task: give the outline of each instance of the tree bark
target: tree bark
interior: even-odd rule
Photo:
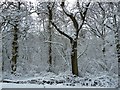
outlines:
[[[120,23],[119,21],[117,25],[117,19],[116,21],[117,18],[115,14],[113,18],[115,19],[113,19],[114,21],[114,26],[112,26],[116,29],[114,30],[115,38],[116,50],[117,52],[118,62],[120,62],[120,42],[119,31],[120,33],[119,28],[119,23]]]
[[[120,44],[118,32],[115,32],[115,38],[116,48],[118,60],[119,63],[120,61]]]
[[[18,29],[19,31],[18,26],[18,24],[19,20],[18,22],[19,18],[20,18],[18,14],[17,18],[18,20],[15,21],[15,25],[13,25],[14,29],[13,27],[13,36],[12,49],[12,53],[11,66],[11,70],[12,68],[11,74],[15,74],[17,67],[16,62],[17,64],[18,52],[18,45],[19,47],[18,42]],[[17,13],[21,12],[19,10],[20,10],[21,2],[18,1],[17,3],[18,5],[17,9],[18,7],[18,9]]]
[[[13,36],[12,49],[12,53],[11,66],[12,71],[11,72],[12,74],[16,74],[15,73],[17,67],[16,62],[17,64],[18,51],[18,30],[17,26],[14,26],[13,32]]]
[[[72,68],[72,72],[73,74],[78,76],[78,67],[77,54],[77,40],[74,41],[74,39],[71,43],[72,50],[71,55],[71,60]]]
[[[49,16],[48,21],[48,28],[49,32],[48,30],[49,34],[49,41],[52,41],[52,28],[51,21],[53,16],[52,13],[52,8],[54,7],[50,7],[50,5],[47,6],[47,7],[49,11],[48,14],[48,18]],[[52,70],[51,71],[52,63],[52,43],[49,43],[49,61],[48,59],[49,66],[49,70],[47,70],[51,72]],[[49,4],[50,4],[50,3],[49,2]]]
[[[51,71],[52,63],[52,43],[49,43],[49,61],[48,59],[49,65],[49,71]],[[52,37],[51,26],[50,19],[49,22],[49,26],[48,24],[49,34],[49,41],[52,41]]]

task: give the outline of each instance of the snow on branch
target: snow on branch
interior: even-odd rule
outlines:
[[[70,66],[69,65],[67,61],[60,51],[59,51],[58,47],[55,46],[55,47],[57,50],[57,51],[64,61],[65,61],[66,65]]]
[[[62,43],[50,41],[46,40],[45,43],[49,43],[56,44],[63,46],[63,44]]]
[[[69,39],[70,39],[71,42],[73,39],[73,38],[68,35],[64,32],[59,29],[55,23],[51,21],[51,23],[57,31],[61,34],[65,36]]]

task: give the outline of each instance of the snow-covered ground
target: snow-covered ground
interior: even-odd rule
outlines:
[[[105,74],[105,73],[100,75],[94,76],[81,77],[77,77],[67,72],[66,73],[62,73],[58,75],[55,74],[50,72],[44,73],[46,72],[42,73],[41,74],[41,75],[33,77],[25,78],[16,77],[15,79],[15,77],[12,79],[4,79],[3,85],[1,82],[2,88],[113,88],[117,87],[118,83],[118,80],[117,75],[110,76],[110,75]]]
[[[48,84],[44,85],[30,84],[20,84],[8,83],[5,83],[1,84],[2,88],[96,88],[96,87],[92,87],[82,86],[83,87],[79,86],[66,86],[62,84],[54,85],[50,85]],[[103,88],[101,87],[97,87],[98,88]]]

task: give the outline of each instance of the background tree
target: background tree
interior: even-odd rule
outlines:
[[[1,13],[0,15],[3,20],[4,25],[1,26],[3,26],[2,30],[3,36],[3,52],[5,48],[6,50],[6,52],[10,54],[7,56],[10,61],[11,65],[11,73],[14,74],[15,74],[17,67],[17,63],[19,56],[19,47],[20,43],[18,42],[21,36],[24,36],[26,31],[28,30],[24,29],[29,26],[26,25],[26,27],[25,25],[23,30],[23,24],[24,25],[29,21],[25,21],[27,17],[28,16],[32,13],[29,11],[28,12],[27,3],[23,2],[16,1],[12,2],[8,1],[2,2],[3,5],[1,7],[2,11],[1,9]],[[11,50],[7,51],[7,48],[9,48],[5,46],[6,44],[6,40],[8,37],[6,34],[8,34],[9,31],[9,40],[11,41],[9,42],[11,45],[11,47],[9,46]],[[4,63],[4,59],[3,57],[3,61]]]
[[[111,2],[110,4],[111,10],[114,10],[110,13],[112,13],[113,22],[112,20],[113,24],[113,25],[111,29],[112,30],[114,31],[115,37],[116,50],[117,52],[118,62],[120,62],[120,35],[119,37],[120,31],[120,25],[119,27],[120,23],[120,16],[119,12],[120,14],[119,7],[120,2],[114,3]],[[108,24],[108,28],[111,28],[109,26]]]
[[[105,59],[106,55],[106,46],[107,40],[106,42],[107,33],[110,32],[106,26],[105,25],[108,21],[107,22],[108,18],[108,13],[107,15],[108,6],[107,5],[100,2],[96,3],[93,3],[93,5],[90,10],[89,15],[87,19],[88,21],[87,20],[87,24],[90,28],[90,30],[95,36],[96,34],[96,38],[100,38],[102,43],[101,48],[103,61],[105,65],[106,66],[106,57]],[[95,8],[99,8],[97,9],[95,11]],[[106,68],[105,66],[106,70],[107,70],[107,66]]]

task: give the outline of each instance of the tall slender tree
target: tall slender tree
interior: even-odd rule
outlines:
[[[49,34],[49,41],[51,42],[52,40],[52,28],[53,30],[51,23],[52,18],[53,20],[53,12],[54,4],[56,3],[52,2],[54,3],[48,2],[47,9],[48,7],[48,28],[49,32],[48,30]],[[49,61],[48,59],[49,65],[49,71],[53,71],[51,70],[52,64],[52,44],[53,43],[49,43]],[[51,6],[51,4],[52,4],[52,5]]]
[[[17,65],[18,51],[18,46],[19,48],[18,39],[18,35],[19,31],[18,24],[19,21],[18,21],[20,17],[18,15],[16,18],[15,25],[13,27],[13,35],[12,48],[12,53],[11,66],[12,71],[11,72],[12,74],[15,73],[17,67],[16,63]],[[21,2],[17,2],[17,13],[19,13],[20,12]]]

